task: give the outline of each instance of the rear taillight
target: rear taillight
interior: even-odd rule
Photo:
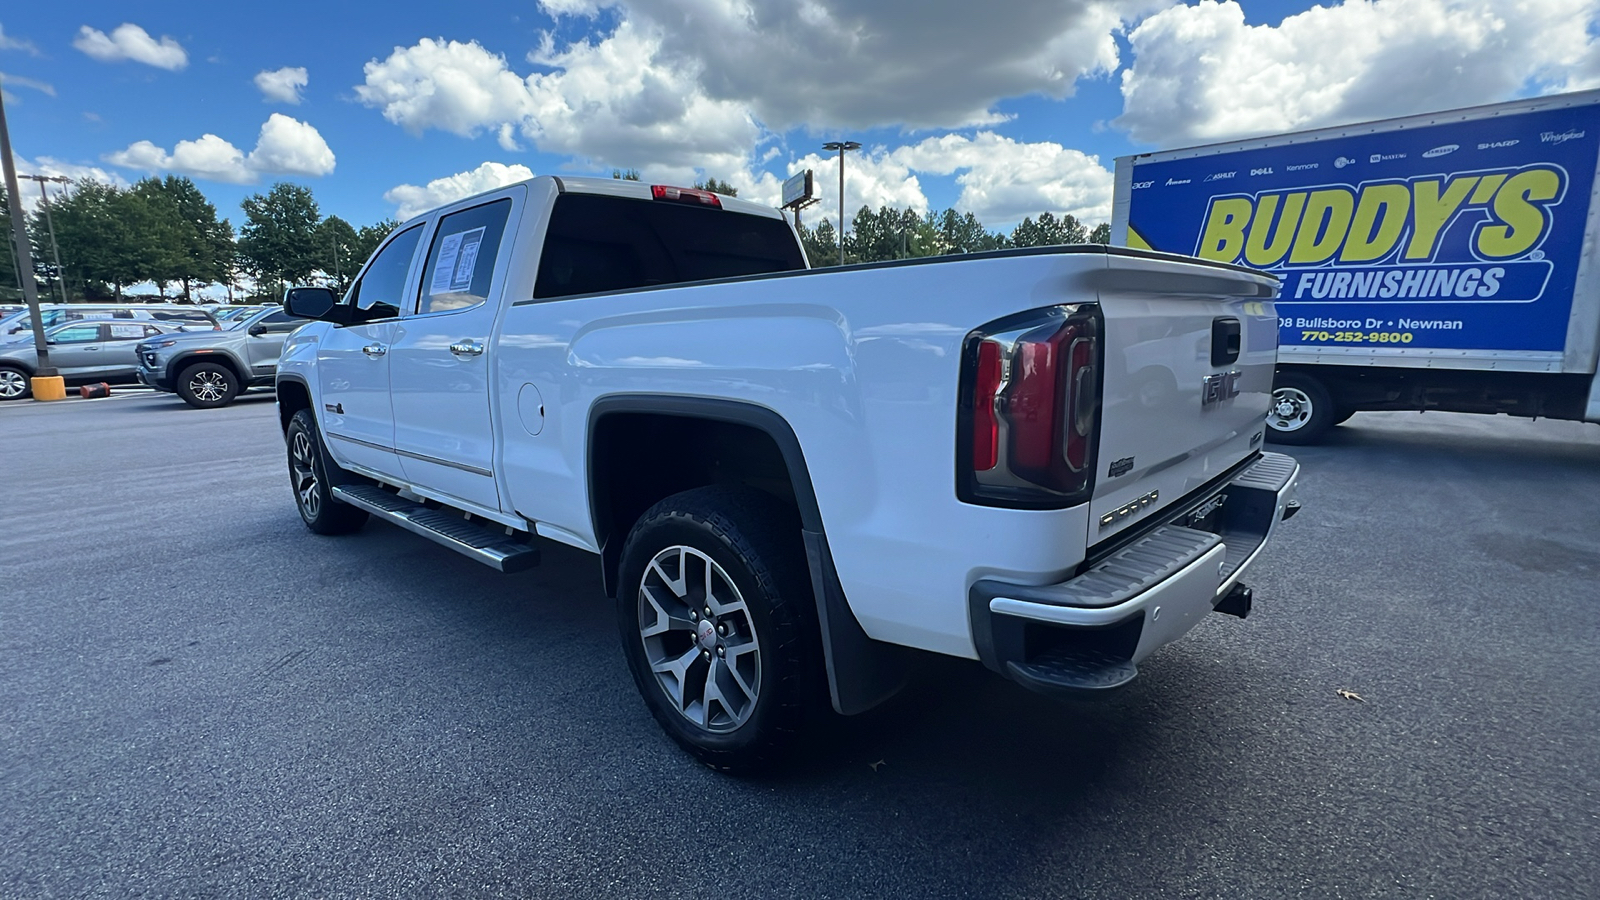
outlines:
[[[966,502],[1030,508],[1058,508],[1086,501],[1093,486],[1093,462],[1100,393],[1098,309],[1093,304],[1051,307],[994,322],[969,334],[965,347],[962,384],[962,439],[958,461],[958,496]]]
[[[721,205],[720,199],[712,192],[696,189],[659,185],[652,185],[651,190],[653,199],[712,207],[720,209]]]

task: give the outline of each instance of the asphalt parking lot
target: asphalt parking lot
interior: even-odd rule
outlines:
[[[550,544],[541,570],[505,577],[397,529],[376,524],[349,538],[313,537],[294,514],[271,396],[252,394],[224,410],[192,410],[171,396],[120,391],[108,400],[0,404],[0,451],[6,482],[0,564],[0,894],[9,897],[423,896],[1016,897],[1597,897],[1600,886],[1600,426],[1440,414],[1359,414],[1325,447],[1300,448],[1304,508],[1255,572],[1257,609],[1246,622],[1217,616],[1149,661],[1134,686],[1103,702],[1070,705],[1029,694],[967,662],[937,662],[893,704],[825,732],[788,773],[735,781],[697,766],[661,734],[634,693],[592,557]]]

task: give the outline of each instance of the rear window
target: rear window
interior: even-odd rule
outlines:
[[[559,196],[552,211],[534,295],[543,299],[695,281],[804,269],[797,241],[785,221],[715,209],[650,200],[572,193]]]

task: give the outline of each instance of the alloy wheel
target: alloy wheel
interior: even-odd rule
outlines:
[[[715,733],[727,733],[743,725],[753,715],[760,690],[760,646],[748,608],[736,584],[712,558],[692,547],[676,544],[658,552],[646,567],[638,592],[639,632],[649,666],[674,709],[696,726]]]
[[[188,387],[193,396],[197,399],[204,402],[217,402],[227,397],[227,381],[221,373],[213,371],[198,371],[189,380]]]
[[[9,369],[0,369],[0,398],[7,399],[14,399],[22,396],[26,393],[28,386],[28,379],[23,373]]]
[[[315,452],[309,436],[305,431],[295,431],[291,443],[291,472],[297,499],[306,518],[314,520],[320,511],[321,501],[314,464]]]

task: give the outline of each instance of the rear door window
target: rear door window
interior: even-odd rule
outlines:
[[[109,331],[107,340],[116,341],[142,339],[148,335],[147,326],[136,323],[126,323],[114,322],[105,326]]]
[[[101,329],[98,324],[88,323],[87,324],[65,327],[51,335],[50,339],[53,343],[62,344],[97,342],[101,340]]]
[[[421,279],[417,311],[424,314],[465,309],[483,303],[490,294],[495,265],[511,207],[511,200],[506,198],[443,216],[436,229]]]

